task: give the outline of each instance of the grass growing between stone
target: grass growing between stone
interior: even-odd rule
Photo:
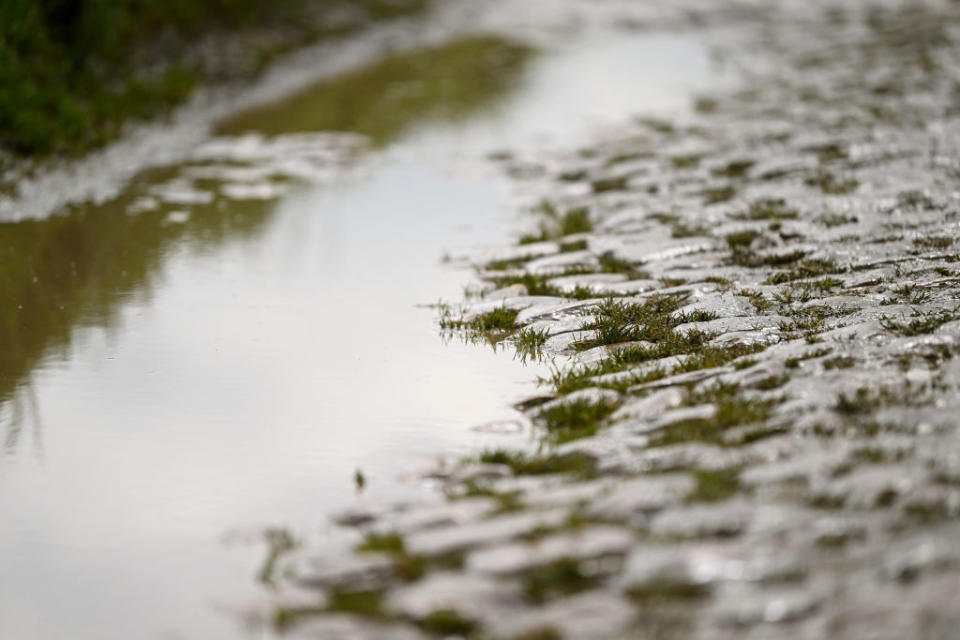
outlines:
[[[595,402],[585,399],[561,404],[543,411],[537,418],[537,422],[545,427],[550,441],[558,444],[585,437],[595,435],[603,425],[604,420],[618,407],[618,403],[603,401]]]
[[[528,359],[539,359],[542,355],[542,349],[548,338],[548,331],[528,328],[522,328],[513,338],[513,342],[518,356],[524,362]]]
[[[568,474],[582,478],[594,477],[596,473],[596,463],[593,458],[580,454],[561,455],[550,453],[539,455],[501,449],[484,451],[479,457],[479,461],[483,463],[507,465],[517,475],[525,475]]]
[[[534,213],[538,215],[540,219],[538,223],[539,231],[535,234],[525,234],[518,240],[521,245],[560,239],[566,236],[593,231],[594,226],[588,207],[577,207],[571,208],[562,213],[551,202],[544,200],[534,208]]]
[[[464,561],[463,554],[456,552],[428,557],[410,554],[406,549],[405,541],[402,535],[394,532],[379,533],[371,531],[355,549],[356,553],[379,553],[389,555],[393,562],[393,571],[396,578],[404,582],[413,582],[419,580],[429,570],[449,570],[462,568]],[[481,495],[479,491],[475,494],[467,492],[458,497],[466,497],[470,495]],[[503,511],[510,509],[499,509]]]
[[[592,588],[599,583],[599,579],[595,576],[585,573],[581,568],[580,563],[573,559],[565,558],[532,569],[524,576],[524,593],[527,600],[534,604],[542,604],[551,599],[576,593]]]
[[[325,611],[332,612],[354,614],[362,617],[378,619],[385,619],[389,616],[384,607],[382,591],[350,591],[332,590],[328,595],[328,603]]]
[[[703,193],[704,204],[708,205],[712,204],[716,204],[728,201],[732,199],[736,196],[737,192],[733,186],[728,185],[726,186],[716,187],[705,189]]]
[[[594,330],[598,333],[596,338],[578,343],[577,348],[582,351],[597,346],[640,341],[645,341],[661,345],[663,349],[676,353],[686,352],[705,343],[705,333],[693,331],[682,334],[675,333],[673,329],[681,324],[716,319],[715,314],[700,311],[677,312],[681,301],[675,296],[653,295],[642,303],[632,303],[610,300],[603,302],[593,313],[593,320],[583,327],[587,330]]]
[[[771,433],[764,431],[741,437],[738,441],[732,442],[725,437],[726,432],[735,427],[761,425],[771,416],[773,408],[780,400],[755,397],[749,397],[743,393],[738,385],[728,384],[716,384],[709,387],[688,393],[685,404],[691,406],[711,404],[717,408],[715,414],[709,418],[699,418],[682,421],[669,426],[660,434],[651,440],[650,446],[664,446],[697,441],[720,445],[741,445]]]
[[[548,627],[540,627],[520,634],[512,637],[510,640],[562,640],[563,636],[556,628],[547,626]]]
[[[517,310],[501,307],[465,319],[456,317],[449,308],[443,306],[441,310],[440,327],[445,330],[465,330],[474,334],[509,333],[516,328],[515,321],[518,314]]]
[[[637,603],[646,607],[651,607],[671,601],[698,600],[706,597],[710,594],[709,586],[697,584],[683,580],[676,580],[666,575],[649,580],[645,583],[632,586],[627,590],[627,594]]]
[[[270,529],[263,534],[268,547],[267,556],[258,573],[258,580],[265,584],[272,584],[277,564],[281,557],[286,553],[296,548],[298,543],[291,533],[285,529]]]
[[[837,273],[842,269],[837,265],[835,261],[828,259],[807,259],[799,262],[793,265],[787,270],[777,272],[768,278],[763,284],[776,285],[808,278],[814,278],[818,276]]]
[[[477,622],[464,616],[454,609],[440,609],[432,612],[419,621],[419,626],[426,631],[444,637],[456,636],[461,637],[469,636],[478,626]]]
[[[923,396],[915,390],[904,388],[878,387],[879,388],[861,387],[850,393],[842,393],[838,394],[834,410],[841,414],[851,417],[865,416],[885,407],[898,405],[905,406],[916,406],[922,402]]]
[[[740,358],[764,350],[761,345],[702,346],[713,336],[709,334],[698,334],[695,339],[688,335],[685,340],[648,347],[630,347],[616,352],[609,358],[591,366],[578,368],[555,368],[549,379],[541,379],[541,383],[551,385],[558,393],[566,394],[589,387],[601,387],[624,392],[638,385],[653,382],[674,375],[715,367],[723,366]],[[656,366],[657,361],[677,355],[691,356],[681,363],[664,366]],[[654,365],[648,368],[640,368],[631,374],[631,369],[646,363]],[[604,380],[598,377],[619,373],[625,374]]]
[[[697,483],[694,491],[686,498],[692,502],[713,502],[725,500],[737,494],[742,489],[739,477],[740,469],[731,470],[696,470],[692,472]]]
[[[943,325],[960,318],[960,312],[955,309],[926,313],[918,312],[913,315],[909,321],[901,321],[885,316],[881,318],[880,322],[884,329],[903,336],[912,337],[931,333]]]
[[[784,199],[761,199],[750,203],[747,213],[736,216],[742,219],[755,220],[792,220],[798,218],[798,213],[796,209],[788,207]]]

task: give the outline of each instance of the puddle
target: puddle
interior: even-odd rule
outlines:
[[[459,299],[470,274],[441,265],[443,252],[479,244],[504,242],[514,213],[508,186],[483,160],[489,150],[583,143],[596,128],[642,112],[687,109],[691,90],[710,84],[711,70],[705,49],[694,40],[636,35],[577,42],[511,65],[519,80],[498,85],[507,94],[482,96],[481,109],[456,109],[456,118],[415,117],[404,111],[400,123],[374,127],[381,150],[363,149],[352,135],[305,135],[269,140],[255,135],[206,145],[187,166],[142,175],[118,201],[41,220],[0,225],[0,332],[0,514],[0,638],[229,638],[262,636],[241,630],[216,605],[257,595],[254,578],[262,549],[224,545],[224,532],[265,524],[289,524],[311,532],[324,527],[329,511],[355,502],[354,471],[362,468],[367,483],[363,499],[415,496],[424,488],[397,480],[436,455],[528,441],[508,403],[536,389],[532,381],[545,368],[478,345],[441,341],[428,302]],[[441,101],[421,111],[433,117]],[[269,118],[286,118],[278,106]]]
[[[425,120],[458,122],[496,104],[511,88],[532,52],[528,47],[490,36],[467,38],[444,45],[391,56],[378,63],[307,88],[278,103],[264,106],[238,115],[221,124],[219,133],[228,135],[253,131],[273,135],[309,131],[348,131],[362,134],[378,147],[394,140],[416,124]]]

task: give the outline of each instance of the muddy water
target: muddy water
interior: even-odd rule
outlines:
[[[497,435],[474,428],[494,420],[517,419],[508,403],[530,391],[542,365],[525,364],[483,346],[441,341],[430,309],[418,304],[459,297],[469,274],[441,264],[445,251],[506,240],[513,205],[506,183],[483,159],[490,150],[577,144],[597,128],[637,113],[687,109],[691,89],[706,86],[712,73],[705,50],[693,40],[624,34],[610,39],[579,41],[515,62],[515,79],[477,109],[457,109],[454,119],[433,103],[364,150],[352,136],[290,137],[277,144],[253,136],[199,149],[194,163],[139,177],[119,200],[43,220],[0,225],[2,281],[0,356],[0,637],[7,639],[102,638],[230,638],[256,635],[219,610],[218,604],[254,596],[259,548],[230,544],[243,531],[267,523],[315,531],[331,510],[362,500],[417,495],[424,487],[401,479],[436,455],[529,440],[529,434]],[[368,481],[358,496],[352,476],[359,467]],[[284,118],[282,105],[268,117]]]

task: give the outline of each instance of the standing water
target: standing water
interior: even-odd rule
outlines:
[[[361,72],[225,124],[225,130],[279,132],[335,124],[367,134],[373,147],[360,151],[351,136],[245,137],[205,146],[189,164],[139,177],[118,200],[49,218],[0,225],[0,443],[0,637],[6,639],[233,638],[244,633],[215,605],[253,595],[259,550],[226,545],[224,533],[261,523],[320,528],[331,511],[355,502],[354,469],[362,469],[367,480],[364,499],[405,497],[424,489],[398,480],[439,453],[465,453],[530,437],[487,434],[473,427],[503,418],[521,419],[508,405],[531,391],[543,368],[479,346],[441,340],[429,302],[459,299],[470,274],[441,264],[445,250],[508,241],[513,212],[507,182],[483,163],[492,150],[576,145],[598,127],[644,112],[686,109],[692,89],[707,84],[711,69],[703,46],[680,37],[658,38],[625,33],[616,39],[578,41],[531,57],[509,48],[511,81],[472,88],[485,93],[466,104],[450,89],[391,87],[392,96],[365,97],[359,87],[390,67]]]

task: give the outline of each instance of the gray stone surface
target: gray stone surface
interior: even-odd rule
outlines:
[[[502,611],[512,609],[520,596],[519,584],[480,575],[438,572],[412,584],[395,589],[388,598],[387,609],[401,616],[419,620],[437,611],[456,611],[465,618],[473,620],[495,619]]]
[[[565,559],[588,560],[624,556],[631,547],[635,537],[630,531],[624,529],[598,526],[549,536],[531,541],[512,543],[479,550],[469,555],[467,559],[467,570],[498,575],[520,574],[538,566]]]
[[[564,388],[545,385],[543,401],[517,405],[533,420],[540,447],[512,466],[463,464],[438,476],[450,503],[364,508],[339,515],[340,526],[403,536],[403,554],[355,554],[328,565],[302,551],[279,589],[305,582],[323,588],[383,588],[388,608],[404,628],[440,609],[454,609],[497,639],[550,628],[563,638],[662,638],[669,640],[956,638],[960,620],[956,605],[960,584],[960,310],[960,112],[955,108],[960,52],[960,4],[948,0],[679,1],[621,4],[625,23],[652,31],[685,28],[714,43],[729,63],[746,72],[737,88],[699,97],[694,112],[663,121],[637,120],[589,148],[511,157],[502,164],[533,204],[550,199],[562,208],[586,206],[595,230],[574,235],[576,252],[554,241],[487,251],[475,259],[482,279],[488,260],[529,258],[514,273],[540,274],[560,292],[598,296],[588,300],[527,296],[517,287],[497,291],[467,309],[471,314],[505,305],[518,310],[517,325],[546,333],[545,358],[570,375]],[[661,320],[668,333],[645,332],[657,359],[619,363],[614,355],[634,334],[610,331],[610,344],[584,352],[575,342],[603,334],[583,329],[608,294],[628,305],[673,301]],[[545,432],[537,412],[577,401],[616,406],[569,442]],[[425,575],[405,583],[394,563],[422,560]],[[684,343],[681,336],[703,331],[702,342]],[[610,178],[613,190],[595,188]]]
[[[418,555],[431,556],[446,554],[497,543],[523,535],[544,527],[557,527],[564,521],[566,514],[563,510],[548,510],[506,515],[459,525],[440,527],[416,533],[407,538],[406,545],[408,552]]]
[[[295,640],[386,640],[424,640],[430,637],[410,625],[399,623],[386,623],[371,621],[358,616],[342,614],[333,614],[320,617],[312,617],[296,623],[283,636]]]

